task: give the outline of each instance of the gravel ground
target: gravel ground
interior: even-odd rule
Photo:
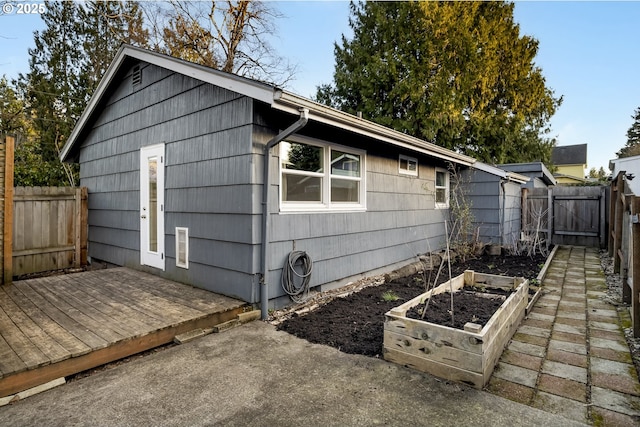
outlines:
[[[606,301],[616,306],[618,310],[629,310],[629,304],[623,303],[622,300],[623,280],[619,274],[614,274],[613,258],[609,257],[607,250],[600,251],[601,265],[605,273],[606,282],[608,287]],[[633,338],[632,327],[624,328],[624,333],[631,352],[632,357],[638,373],[640,376],[640,338]]]

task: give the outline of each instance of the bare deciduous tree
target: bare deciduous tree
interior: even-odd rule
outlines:
[[[275,34],[274,21],[283,16],[270,5],[259,1],[244,0],[206,1],[182,1],[172,0],[162,5],[151,3],[143,5],[154,39],[150,44],[154,49],[173,56],[231,73],[282,86],[292,79],[296,70],[289,62],[277,54],[269,42],[269,38]]]

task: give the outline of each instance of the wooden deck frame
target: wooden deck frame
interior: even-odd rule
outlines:
[[[175,336],[200,328],[210,328],[238,317],[247,308],[244,302],[166,280],[152,275],[123,268],[118,268],[45,278],[17,281],[0,289],[0,366],[0,398],[13,395],[21,391],[171,342]],[[87,329],[87,336],[102,337],[89,344],[82,341],[78,327]],[[69,352],[65,355],[41,357],[53,348]],[[9,313],[13,313],[17,320],[11,325]],[[35,300],[48,307],[36,307]],[[111,322],[105,321],[108,315],[113,317]],[[11,356],[15,363],[11,364],[7,356]],[[131,303],[125,306],[127,298]]]

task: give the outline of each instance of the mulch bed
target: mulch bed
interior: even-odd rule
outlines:
[[[303,315],[294,315],[277,325],[279,329],[314,343],[328,345],[347,353],[378,357],[382,357],[384,314],[391,309],[411,299],[424,292],[428,274],[417,275],[401,278],[375,286],[370,286],[346,296],[334,299],[318,308]],[[535,278],[547,259],[539,254],[533,257],[523,256],[496,256],[484,255],[477,258],[451,264],[453,278],[468,270],[484,273],[516,277]],[[397,296],[398,300],[386,301],[383,296],[387,291]],[[448,280],[448,274],[444,277],[443,272],[438,283]],[[450,303],[447,295],[446,302],[445,306]],[[477,312],[470,315],[479,317]],[[436,278],[434,272],[431,279]],[[431,305],[428,311],[432,311]]]

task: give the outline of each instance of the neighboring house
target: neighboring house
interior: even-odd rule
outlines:
[[[579,145],[559,146],[553,148],[551,159],[552,164],[556,167],[556,172],[553,174],[558,184],[583,184],[589,182],[585,177],[585,171],[587,167],[587,144],[577,144]]]
[[[497,165],[497,167],[506,171],[517,173],[529,177],[530,179],[527,183],[523,184],[523,188],[546,188],[557,184],[556,180],[553,175],[545,166],[542,162],[532,162],[528,163],[523,163],[503,164]]]
[[[336,287],[358,277],[399,267],[415,260],[416,255],[444,247],[444,221],[448,216],[449,164],[465,169],[480,164],[474,159],[292,94],[279,88],[127,45],[120,48],[60,154],[63,161],[80,163],[80,181],[89,190],[89,255],[93,258],[138,269],[261,305],[264,318],[268,308],[281,306],[289,301],[280,284],[282,267],[290,251],[306,251],[314,263],[310,286]]]
[[[465,170],[462,174],[463,184],[466,188],[466,193],[471,203],[471,209],[474,219],[474,229],[479,235],[481,242],[506,247],[514,247],[520,238],[521,224],[521,188],[530,181],[529,177],[517,173],[509,172],[493,166],[477,163],[474,168]]]
[[[628,185],[635,195],[640,196],[640,155],[615,159],[609,161],[609,168],[612,172],[612,178],[616,178],[620,171],[624,171],[627,178]]]

